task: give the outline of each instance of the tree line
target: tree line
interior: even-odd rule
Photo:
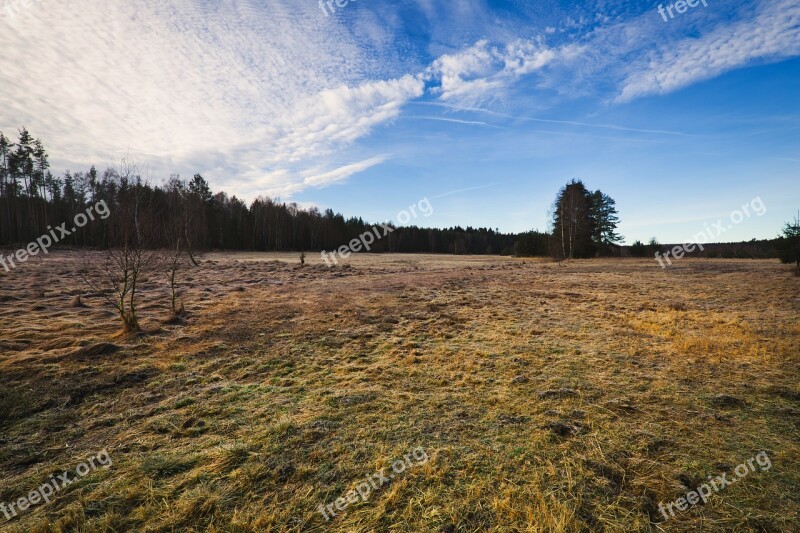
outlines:
[[[56,176],[51,173],[48,155],[40,139],[34,139],[24,127],[14,143],[0,131],[0,244],[24,244],[40,236],[47,228],[72,218],[75,213],[104,200],[113,213],[130,210],[134,206],[140,220],[147,220],[148,247],[173,247],[177,231],[188,247],[195,250],[304,251],[335,249],[362,234],[374,225],[358,217],[346,217],[329,209],[322,211],[315,207],[303,209],[296,204],[260,196],[249,205],[235,196],[211,190],[207,181],[198,173],[188,181],[174,174],[162,185],[154,186],[142,178],[135,165],[123,162],[120,167],[99,172],[96,168]],[[532,231],[519,234],[503,233],[491,228],[455,227],[442,229],[403,226],[373,245],[373,252],[463,254],[495,254],[529,256],[559,255],[564,248],[552,233]],[[586,257],[593,251],[607,252],[614,238],[613,200],[597,191],[598,196],[590,196],[592,223],[586,226],[597,245],[587,246],[582,242],[584,226],[577,222],[583,211],[580,205],[565,219],[559,209],[556,228],[566,219],[572,236],[566,257]],[[108,248],[121,246],[121,232],[111,230],[109,221],[93,221],[79,232],[73,234],[60,243],[80,247]]]
[[[62,177],[51,174],[48,155],[42,143],[23,128],[16,144],[0,132],[0,244],[24,244],[40,236],[47,228],[71,219],[76,213],[103,200],[114,214],[135,207],[139,219],[147,220],[148,246],[172,247],[176,230],[180,232],[187,245],[196,250],[303,251],[335,249],[368,230],[373,225],[358,217],[346,217],[329,209],[322,211],[315,207],[303,209],[296,204],[260,196],[249,205],[235,196],[211,190],[207,181],[198,173],[187,181],[174,174],[161,186],[154,186],[143,179],[137,167],[124,162],[120,167],[99,172],[95,167],[79,172],[66,172]],[[456,227],[440,229],[410,226],[398,228],[372,248],[376,252],[467,254],[512,254],[521,235],[504,233],[490,228]],[[80,247],[110,248],[122,245],[119,232],[112,232],[108,221],[93,221],[79,232],[73,234],[60,243]],[[523,234],[529,242],[531,234]]]
[[[119,221],[96,220],[65,238],[60,244],[105,249],[123,246],[129,237],[119,224],[133,224],[137,232],[146,232],[145,246],[153,248],[174,248],[179,240],[186,250],[257,251],[305,251],[332,250],[356,238],[374,225],[358,217],[346,217],[329,209],[301,208],[296,204],[260,196],[249,205],[235,196],[212,191],[207,181],[198,173],[188,180],[174,174],[160,186],[154,186],[143,179],[137,167],[127,162],[100,172],[93,166],[88,171],[66,172],[60,177],[51,173],[48,153],[41,141],[22,128],[15,143],[0,131],[0,245],[24,245],[89,207],[103,200]],[[620,221],[614,199],[600,190],[590,191],[581,180],[571,180],[558,192],[550,214],[550,226],[546,232],[503,233],[495,229],[457,226],[443,229],[411,226],[399,227],[372,247],[373,252],[457,254],[493,254],[527,256],[550,256],[560,260],[616,255],[642,255],[658,251],[659,245],[654,239],[647,247],[638,242],[624,254],[617,228]],[[759,256],[776,257],[777,240],[774,247],[758,247]],[[741,257],[744,252],[738,247],[723,253]]]

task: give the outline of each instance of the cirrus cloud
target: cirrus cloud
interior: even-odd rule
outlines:
[[[686,38],[678,42],[663,46],[648,55],[645,59],[634,64],[624,82],[617,101],[626,102],[642,96],[672,92],[696,82],[709,79],[757,60],[779,60],[800,54],[800,4],[792,0],[782,0],[777,2],[767,3],[754,19],[724,25],[699,38]]]

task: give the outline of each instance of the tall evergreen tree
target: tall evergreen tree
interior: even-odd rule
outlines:
[[[620,221],[615,200],[608,195],[599,190],[591,193],[590,202],[590,223],[592,227],[592,239],[601,253],[608,253],[612,246],[622,242],[624,238],[615,232]]]
[[[15,182],[21,180],[24,184],[24,192],[26,199],[28,224],[22,224],[23,215],[18,208],[17,212],[17,238],[19,242],[29,240],[38,233],[38,227],[39,223],[32,200],[35,195],[34,162],[33,157],[33,139],[24,127],[19,132],[19,142],[11,160],[12,178]]]

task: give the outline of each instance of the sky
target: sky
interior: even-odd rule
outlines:
[[[549,212],[559,188],[574,178],[615,198],[622,222],[619,229],[628,243],[657,237],[661,243],[682,242],[716,223],[719,242],[774,237],[800,208],[800,0],[692,0],[696,7],[632,0],[354,0],[327,5],[316,0],[133,0],[0,0],[0,131],[13,137],[22,125],[46,144],[55,173],[117,166],[123,158],[137,162],[156,185],[175,173],[187,178],[200,172],[214,189],[250,201],[262,195],[376,221],[395,221],[399,213],[427,197],[434,213],[408,222],[425,227],[492,227],[508,233],[547,228]]]

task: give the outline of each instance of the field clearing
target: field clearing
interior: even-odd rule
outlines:
[[[297,254],[208,254],[182,278],[188,321],[169,325],[165,277],[145,285],[140,306],[146,335],[121,336],[119,319],[99,295],[88,295],[77,274],[82,255],[60,251],[0,275],[0,502],[11,502],[105,448],[113,460],[112,468],[96,470],[60,491],[51,503],[34,507],[8,522],[0,515],[1,531],[603,531],[800,531],[800,280],[776,261],[683,259],[664,272],[652,259],[601,259],[562,263],[489,256],[355,255],[346,266],[329,270],[315,253],[301,269]],[[754,472],[666,522],[657,505],[674,501],[712,477],[728,473],[760,452],[768,453],[772,468]],[[403,473],[327,522],[318,511],[419,446],[430,460]],[[86,307],[74,306],[79,293]]]

